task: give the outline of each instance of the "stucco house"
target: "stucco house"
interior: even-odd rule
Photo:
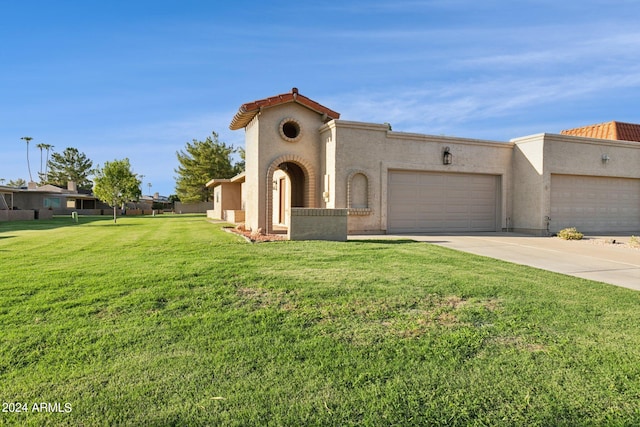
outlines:
[[[246,172],[230,180],[212,179],[207,185],[214,189],[214,210],[217,217],[237,222],[243,220],[248,229],[271,233],[286,230],[290,225],[292,207],[347,210],[348,233],[462,232],[510,230],[543,236],[573,225],[583,232],[640,232],[640,125],[613,122],[551,134],[544,133],[503,141],[492,141],[391,131],[390,125],[342,120],[340,114],[302,95],[295,87],[291,92],[243,104],[229,125],[232,130],[244,129],[246,145]]]

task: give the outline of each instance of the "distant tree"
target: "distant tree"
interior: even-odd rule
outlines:
[[[45,144],[45,147],[47,151],[47,154],[45,166],[45,181],[48,180],[48,175],[49,159],[50,149],[51,151],[54,147],[53,145],[49,144]]]
[[[236,148],[236,150],[241,160],[234,165],[235,173],[235,174],[239,174],[245,170],[245,153],[246,155],[245,149],[244,149],[240,147]]]
[[[24,179],[20,178],[17,179],[8,181],[7,186],[12,187],[19,188],[26,187],[27,185],[26,181]]]
[[[93,184],[88,177],[92,172],[93,163],[86,155],[75,148],[69,147],[61,153],[53,153],[50,160],[47,163],[49,171],[46,183],[66,188],[69,181],[74,181],[78,188],[88,190],[92,188]]]
[[[199,141],[195,139],[190,143],[186,143],[185,151],[180,151],[176,153],[180,166],[174,171],[179,175],[176,179],[176,189],[177,195],[182,202],[191,202],[208,201],[212,196],[212,192],[206,187],[206,183],[213,178],[230,178],[244,170],[244,162],[232,165],[232,155],[238,150],[233,147],[218,141],[218,134],[212,131],[212,136],[207,137],[206,141]]]
[[[104,168],[100,168],[95,171],[95,183],[93,191],[96,197],[113,207],[113,213],[114,223],[117,222],[116,210],[118,206],[123,206],[127,201],[138,200],[141,195],[140,187],[141,183],[136,174],[132,172],[130,163],[128,158],[121,160],[115,160],[111,162],[105,162]]]
[[[47,181],[47,173],[50,149],[52,149],[53,145],[41,143],[35,146],[40,149],[40,165],[39,176],[41,182],[46,183]],[[43,172],[43,149],[46,149],[47,155],[45,165],[45,169]]]

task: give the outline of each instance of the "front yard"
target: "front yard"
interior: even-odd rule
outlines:
[[[31,222],[0,223],[0,395],[3,403],[0,424],[51,425],[336,425],[640,425],[640,293],[410,241],[280,242],[249,244],[199,216],[166,216],[121,218],[116,226],[107,218],[82,218],[77,226],[68,218]]]

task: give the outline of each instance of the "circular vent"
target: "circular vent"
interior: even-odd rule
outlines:
[[[300,123],[296,120],[292,118],[285,118],[280,122],[279,130],[281,137],[285,140],[289,142],[297,142],[300,138],[302,134],[301,129]]]

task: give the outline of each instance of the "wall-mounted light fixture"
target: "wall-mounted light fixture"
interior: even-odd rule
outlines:
[[[453,157],[449,147],[445,147],[444,149],[443,158],[443,164],[446,165],[450,165],[452,162],[452,157]]]
[[[606,154],[603,154],[601,158],[603,164],[605,164],[609,162],[610,161],[610,157]]]

